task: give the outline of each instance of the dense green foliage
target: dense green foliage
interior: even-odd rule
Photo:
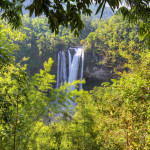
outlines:
[[[65,51],[70,47],[76,46],[81,44],[85,46],[85,53],[91,57],[85,57],[85,65],[95,65],[107,67],[110,67],[113,72],[114,66],[116,70],[120,70],[124,69],[123,65],[125,60],[119,53],[119,49],[125,50],[129,49],[135,51],[140,47],[146,46],[144,45],[145,37],[143,40],[139,35],[138,31],[139,29],[139,25],[132,25],[128,23],[128,21],[120,21],[121,17],[116,15],[108,20],[102,20],[100,21],[96,20],[92,20],[88,17],[82,16],[82,19],[85,25],[84,29],[80,35],[80,38],[73,37],[73,34],[66,29],[62,26],[60,29],[60,34],[56,36],[50,32],[47,23],[47,19],[44,17],[29,19],[26,14],[23,20],[24,27],[19,32],[26,34],[26,39],[21,42],[16,42],[20,46],[20,50],[15,53],[16,61],[17,62],[21,61],[22,57],[31,57],[26,63],[28,64],[27,69],[31,76],[38,72],[45,60],[48,60],[49,57],[52,57],[55,61],[52,68],[52,72],[56,75],[57,59],[57,52],[61,50]]]
[[[149,112],[150,90],[149,71],[150,55],[149,50],[142,50],[141,48],[142,53],[138,51],[138,56],[140,57],[137,62],[131,52],[130,54],[125,51],[122,51],[122,55],[129,61],[125,65],[130,68],[130,72],[119,73],[120,77],[119,80],[112,80],[113,84],[105,83],[100,87],[95,87],[92,91],[88,92],[83,92],[80,97],[76,99],[77,104],[76,108],[76,112],[74,116],[70,117],[68,113],[65,113],[63,117],[59,116],[56,117],[51,124],[45,125],[41,121],[36,123],[32,129],[33,133],[29,140],[28,146],[32,149],[60,149],[64,150],[77,149],[87,149],[91,150],[108,149],[149,149],[150,145],[149,146],[150,137],[149,133],[150,131],[149,127],[150,111]]]
[[[44,62],[44,70],[40,70],[40,73],[35,74],[30,80],[26,72],[26,65],[21,65],[19,61],[19,63],[15,64],[15,57],[12,56],[13,51],[19,49],[19,46],[15,43],[21,42],[25,36],[25,35],[20,32],[12,32],[10,28],[6,25],[4,26],[1,22],[0,26],[1,28],[0,33],[1,37],[0,41],[1,51],[1,59],[0,82],[0,141],[0,148],[4,150],[11,149],[27,149],[27,145],[30,141],[29,138],[33,135],[32,129],[38,121],[46,120],[43,122],[51,122],[52,117],[57,114],[62,113],[67,110],[66,105],[68,106],[72,99],[72,97],[76,97],[80,92],[71,92],[66,94],[66,90],[72,85],[66,85],[59,89],[53,89],[52,84],[55,80],[54,79],[54,75],[49,74],[53,61],[50,57],[47,62]],[[22,61],[28,60],[28,58],[23,57]],[[65,108],[63,110],[59,108]],[[77,84],[78,82],[72,83]]]
[[[119,21],[123,18],[119,16],[114,16],[108,20],[92,22],[89,17],[81,16],[85,24],[85,28],[79,38],[74,37],[71,32],[58,24],[60,34],[56,36],[48,30],[47,19],[43,17],[31,19],[24,15],[23,21],[24,27],[19,31],[13,31],[5,24],[0,21],[0,149],[5,150],[13,149],[14,150],[33,149],[67,150],[95,150],[122,149],[133,150],[131,149],[148,150],[150,147],[150,71],[150,52],[145,42],[149,41],[149,23],[141,21],[136,24],[132,25],[125,21]],[[70,46],[80,45],[78,44],[84,44],[86,53],[97,55],[101,58],[96,61],[95,65],[105,65],[118,68],[119,72],[115,71],[119,78],[111,80],[112,84],[106,82],[90,91],[73,91],[67,92],[72,85],[76,85],[81,82],[77,81],[66,84],[58,89],[53,89],[53,83],[55,83],[55,76],[50,73],[52,67],[53,61],[49,56],[55,57],[55,55],[59,50],[66,49]],[[109,1],[109,5],[114,9],[119,5],[117,0],[114,4]],[[37,16],[44,11],[42,9],[32,7],[31,10],[37,9]],[[23,1],[18,0],[10,3],[21,5]],[[96,1],[102,4],[98,9],[105,6],[105,1]],[[78,104],[73,110],[71,105],[74,101]],[[141,38],[138,34],[139,28],[139,23],[142,28],[140,30]],[[31,74],[28,76],[26,62],[28,65],[28,70]],[[4,7],[8,12],[10,7]],[[33,71],[38,66],[37,71]],[[43,62],[43,67],[40,66]],[[74,6],[72,3],[70,7]],[[1,1],[0,6],[2,7]]]
[[[125,20],[126,21],[120,21],[121,18],[122,20],[121,16],[119,16],[115,15],[108,20],[98,23],[98,27],[95,31],[90,33],[85,40],[82,40],[81,43],[85,45],[85,51],[88,52],[92,53],[98,57],[102,58],[93,63],[96,63],[100,65],[104,65],[112,67],[116,67],[116,69],[122,69],[123,67],[123,65],[122,64],[126,61],[125,60],[120,54],[120,50],[128,51],[129,50],[136,51],[141,47],[146,47],[145,42],[145,38],[141,38],[139,35],[139,23],[135,25],[136,24],[129,24],[129,22]]]
[[[91,19],[88,17],[82,16],[82,19],[85,24],[85,27],[80,36],[80,38],[74,37],[74,35],[62,26],[60,28],[60,34],[56,36],[52,33],[49,30],[47,23],[47,19],[43,16],[43,17],[31,19],[26,16],[28,15],[25,15],[23,21],[24,27],[19,31],[22,33],[26,34],[26,38],[25,40],[21,42],[17,42],[17,43],[20,47],[20,51],[17,51],[17,53],[15,53],[16,58],[16,62],[17,62],[21,61],[22,57],[30,57],[30,59],[26,62],[28,65],[27,69],[30,74],[33,75],[33,74],[38,72],[45,60],[48,60],[49,57],[51,57],[55,60],[56,60],[56,55],[58,51],[62,50],[66,50],[70,47],[72,46],[76,46],[80,44],[80,39],[85,39],[88,35],[89,33],[94,31],[98,27],[97,26],[96,22],[93,23]],[[56,61],[54,64],[55,67],[52,67],[53,73],[57,74],[56,73],[54,68],[56,68]]]
[[[136,20],[140,18],[140,19],[144,20],[149,18],[150,11],[149,6],[149,0],[124,0],[126,1],[120,0],[88,0],[56,0],[44,0],[42,1],[38,0],[34,0],[31,2],[28,0],[11,0],[13,1],[5,0],[1,0],[0,5],[0,12],[2,11],[3,12],[1,18],[3,18],[7,19],[9,24],[12,24],[14,28],[17,28],[21,23],[21,16],[19,16],[23,14],[23,9],[25,6],[25,9],[29,10],[29,14],[30,18],[34,13],[35,17],[40,16],[43,14],[47,17],[49,26],[52,32],[59,33],[60,26],[62,25],[66,27],[67,28],[70,26],[72,33],[74,30],[74,35],[78,36],[81,31],[84,27],[84,25],[81,19],[81,15],[83,14],[87,16],[91,16],[92,12],[91,8],[89,7],[93,5],[93,4],[97,5],[96,12],[95,14],[98,14],[101,9],[101,13],[100,17],[102,17],[106,4],[108,4],[112,10],[113,12],[114,10],[119,8],[123,1],[127,5],[123,7],[120,10],[120,11],[126,19],[127,16],[131,21]]]
[[[70,117],[68,113],[64,113],[64,117],[57,116],[50,125],[45,125],[42,121],[38,121],[32,128],[33,135],[30,136],[28,146],[32,149],[87,149],[91,150],[93,149],[97,150],[102,149],[149,149],[150,145],[149,144],[150,139],[149,130],[149,120],[150,114],[149,110],[150,92],[149,88],[150,84],[149,79],[149,70],[150,56],[149,51],[143,51],[140,55],[139,61],[135,61],[133,56],[126,53],[127,52],[122,52],[122,55],[127,58],[129,62],[125,65],[130,68],[130,73],[124,72],[119,74],[120,76],[119,80],[113,80],[113,84],[105,83],[100,87],[95,87],[92,91],[88,92],[84,92],[76,101],[78,104],[76,108],[76,112],[74,116]]]

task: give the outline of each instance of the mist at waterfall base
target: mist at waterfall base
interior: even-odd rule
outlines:
[[[84,48],[82,47],[78,47],[76,48],[69,48],[68,51],[68,59],[67,58],[66,60],[66,55],[64,51],[59,51],[58,54],[57,72],[57,81],[56,88],[60,89],[60,86],[65,84],[65,82],[70,83],[74,82],[72,81],[81,80],[82,82],[83,78],[83,74],[84,62]],[[75,86],[71,86],[70,91],[76,90],[74,89],[76,88]],[[82,83],[80,83],[79,88],[80,91],[82,88]],[[74,107],[76,104],[72,102],[71,101],[71,105]],[[67,59],[68,61],[68,63],[67,63]],[[68,66],[67,68],[67,64],[68,64]]]

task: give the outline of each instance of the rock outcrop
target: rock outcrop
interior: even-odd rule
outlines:
[[[91,68],[87,66],[86,70],[85,68],[84,76],[85,76],[89,78],[95,78],[95,79],[107,81],[109,78],[110,80],[111,74],[109,70],[106,70],[102,68],[95,67]]]

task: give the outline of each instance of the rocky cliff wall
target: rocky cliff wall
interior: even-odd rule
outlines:
[[[94,86],[99,86],[102,84],[100,83],[107,82],[111,82],[112,77],[113,78],[116,78],[117,77],[114,72],[113,69],[113,67],[106,64],[99,64],[99,62],[102,62],[104,58],[103,56],[95,54],[96,53],[86,52],[85,53],[85,58],[84,73],[84,77],[86,81],[86,84],[82,87],[85,87],[83,88],[89,90],[93,89]]]

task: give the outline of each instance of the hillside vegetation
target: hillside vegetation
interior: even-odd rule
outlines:
[[[149,46],[147,44],[147,31],[144,37],[139,35],[140,21],[135,24],[129,24],[127,20],[122,20],[122,16],[114,15],[110,19],[98,20],[83,16],[82,17],[85,27],[78,39],[67,29],[61,26],[59,35],[55,36],[55,34],[51,33],[47,24],[47,20],[44,16],[30,19],[25,15],[23,19],[24,26],[20,30],[16,31],[12,30],[5,22],[0,21],[0,115],[0,149],[5,150],[22,150],[26,149],[41,150],[105,150],[111,149],[114,150],[148,150],[150,147],[150,56]],[[62,50],[67,51],[68,47],[76,46],[84,44],[86,57],[85,62],[85,66],[110,67],[110,72],[116,76],[109,82],[104,82],[96,86],[91,91],[80,90],[82,91],[76,91],[65,92],[73,85],[77,86],[81,81],[76,81],[71,84],[67,83],[58,89],[54,88],[57,63],[57,51]],[[71,101],[76,102],[77,106],[72,110]]]

